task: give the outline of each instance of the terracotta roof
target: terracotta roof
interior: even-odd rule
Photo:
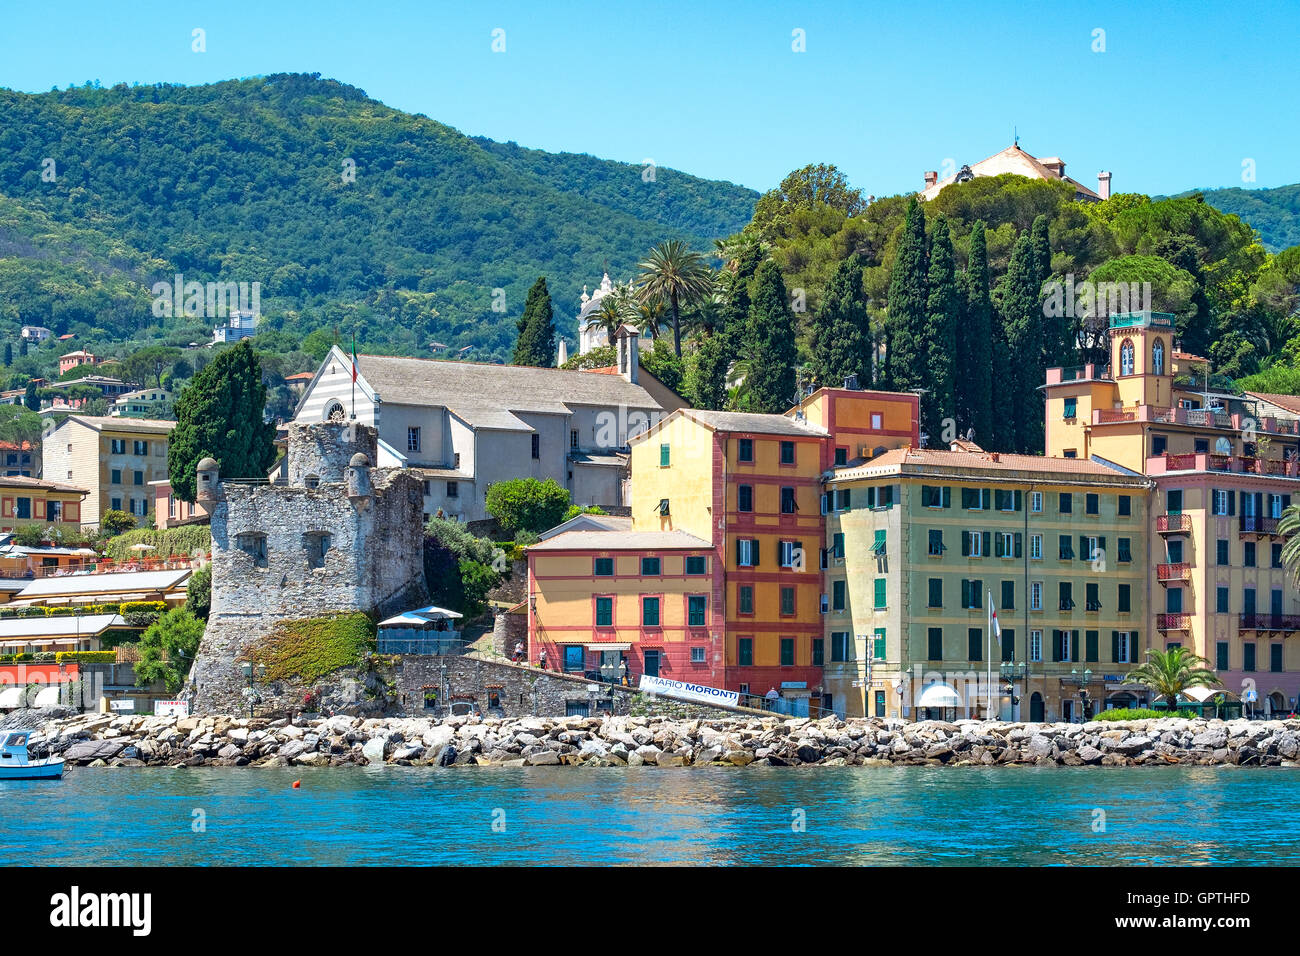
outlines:
[[[1248,391],[1244,394],[1278,406],[1291,413],[1300,414],[1300,396],[1277,393],[1252,392]]]
[[[87,489],[72,485],[48,481],[40,479],[22,476],[5,476],[0,478],[0,487],[20,487],[35,490],[55,491],[73,493],[84,495],[89,493]]]
[[[901,448],[889,450],[861,465],[835,470],[832,480],[836,481],[902,472],[904,468],[919,468],[932,467],[971,470],[984,473],[997,472],[1035,472],[1040,474],[1078,476],[1146,481],[1143,476],[1100,460],[1000,453]]]

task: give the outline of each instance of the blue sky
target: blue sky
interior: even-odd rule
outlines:
[[[1300,0],[1268,3],[1151,2],[1058,4],[821,2],[817,3],[532,0],[528,3],[402,2],[162,2],[41,4],[6,0],[0,8],[0,85],[32,93],[89,81],[199,83],[276,72],[315,72],[352,84],[392,107],[427,115],[466,132],[547,150],[581,152],[636,163],[643,160],[764,190],[806,162],[832,162],[868,194],[885,195],[922,187],[922,171],[977,161],[1010,144],[1015,128],[1031,154],[1063,157],[1070,176],[1094,187],[1099,169],[1113,171],[1113,190],[1167,193],[1193,187],[1274,186],[1300,181]],[[206,53],[191,51],[192,29],[206,31]],[[505,53],[492,52],[492,30],[505,30]],[[792,52],[794,30],[804,31],[806,52]],[[1246,160],[1253,161],[1255,182],[1242,180]]]

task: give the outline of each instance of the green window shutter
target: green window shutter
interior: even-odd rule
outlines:
[[[874,582],[874,607],[877,609],[882,609],[886,607],[886,579],[882,578],[877,578]]]
[[[741,567],[742,557],[743,539],[737,538],[735,544],[736,544],[735,555],[736,566]]]
[[[1091,630],[1085,632],[1085,643],[1086,647],[1085,654],[1086,662],[1097,662],[1099,659],[1099,631]]]
[[[670,464],[670,444],[661,444],[660,449],[660,463],[661,467],[668,467]]]
[[[968,608],[971,606],[970,597],[970,588],[971,582],[967,579],[963,579],[961,583],[962,585],[961,607]]]
[[[951,488],[945,485],[942,489],[942,507],[947,508],[951,507]]]
[[[970,556],[971,550],[970,548],[971,532],[963,530],[962,533],[962,556]]]
[[[1014,535],[1014,558],[1021,558],[1023,553],[1023,548],[1022,533],[1016,532]]]
[[[1080,560],[1088,560],[1091,556],[1088,550],[1088,540],[1087,536],[1081,535],[1079,537],[1079,545],[1078,556]]]
[[[882,660],[886,659],[886,633],[884,628],[876,628],[874,634],[873,658],[877,660]]]
[[[1014,609],[1014,581],[1004,581],[1002,584],[1002,592],[1001,596],[1002,602],[1002,608],[1009,609]]]
[[[983,659],[983,636],[982,629],[978,628],[968,628],[968,659],[974,661],[978,661]]]
[[[753,559],[753,565],[756,569],[760,564],[759,553],[759,539],[751,539],[751,552]]]
[[[1062,631],[1055,628],[1052,632],[1052,662],[1061,662],[1061,657]]]
[[[1004,662],[1012,662],[1015,658],[1015,633],[1014,629],[1002,628],[1000,639],[1001,647],[1001,660]]]
[[[1119,635],[1119,630],[1112,630],[1112,648],[1111,661],[1116,663],[1120,662]]]
[[[1004,557],[1004,540],[1002,535],[1000,532],[994,541],[994,556],[999,557]]]
[[[1014,510],[1018,512],[1022,510],[1023,506],[1023,492],[1020,490],[1014,490]]]
[[[1098,536],[1098,547],[1103,556],[1106,552],[1106,538],[1103,536]]]
[[[983,556],[989,556],[991,552],[991,532],[985,530],[982,534],[982,550],[981,552]]]

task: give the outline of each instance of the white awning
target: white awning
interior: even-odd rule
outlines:
[[[38,708],[55,707],[59,705],[60,688],[57,684],[45,688],[38,692],[36,696],[34,706]]]
[[[1180,695],[1185,698],[1199,702],[1203,702],[1215,696],[1222,695],[1228,700],[1237,700],[1238,696],[1233,692],[1220,688],[1212,688],[1201,686],[1197,686],[1184,689]]]
[[[926,687],[916,702],[915,706],[926,708],[953,707],[959,706],[959,697],[957,693],[951,686],[941,683],[932,683]]]
[[[584,646],[590,650],[613,651],[626,651],[632,648],[631,643],[602,642],[600,643],[589,643]]]
[[[25,688],[11,687],[0,692],[0,709],[16,709],[22,705],[22,698]]]

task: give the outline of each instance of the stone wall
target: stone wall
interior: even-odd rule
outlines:
[[[196,713],[243,710],[245,682],[238,663],[246,648],[270,632],[278,621],[316,617],[335,612],[361,611],[383,617],[428,603],[423,571],[422,482],[411,472],[351,464],[354,455],[375,451],[375,429],[351,423],[292,424],[289,435],[290,484],[282,485],[210,481],[200,484],[212,520],[212,604],[210,618],[186,689]],[[315,487],[293,481],[308,474],[322,479]],[[263,557],[254,555],[250,541],[261,539]],[[320,553],[321,536],[328,536],[328,549]]]
[[[397,663],[394,675],[397,705],[403,713],[416,716],[428,713],[424,705],[426,687],[437,691],[439,700],[474,701],[483,715],[489,712],[489,691],[497,692],[503,716],[565,716],[571,702],[580,706],[587,706],[589,680],[502,661],[492,661],[473,655],[459,656],[406,656]],[[683,703],[663,698],[649,698],[633,689],[600,684],[598,711],[610,710],[614,713],[650,712],[675,717],[708,717],[731,716],[757,712]],[[444,689],[443,665],[446,669]]]

